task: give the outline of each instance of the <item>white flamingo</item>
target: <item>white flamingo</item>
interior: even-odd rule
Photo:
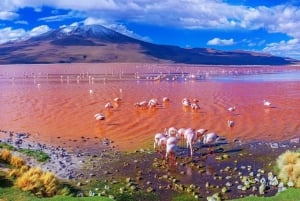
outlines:
[[[158,100],[153,98],[149,100],[148,103],[148,107],[153,108],[151,107],[156,107],[158,104]]]
[[[231,112],[235,111],[236,107],[234,105],[233,107],[229,107],[227,110],[230,112]]]
[[[189,128],[187,129],[186,129],[184,133],[184,137],[186,140],[186,144],[188,149],[190,149],[190,154],[192,158],[193,155],[193,145],[196,140],[197,140],[197,136],[194,130],[195,129]]]
[[[271,102],[266,100],[263,101],[264,106],[270,107],[271,106]]]
[[[207,132],[208,130],[203,128],[199,128],[201,129],[196,130],[196,134],[201,136]]]
[[[177,145],[179,140],[178,139],[176,136],[169,136],[167,139],[166,145],[171,145],[172,144]]]
[[[147,101],[142,101],[135,103],[134,106],[137,107],[142,108],[146,108],[148,104]]]
[[[189,107],[190,105],[190,100],[186,98],[185,97],[182,101],[182,105],[185,107]]]
[[[195,110],[200,109],[200,106],[196,103],[191,103],[190,105],[191,109]]]
[[[155,151],[157,145],[159,148],[159,143],[160,139],[166,137],[166,135],[162,133],[156,133],[154,137],[154,149]]]
[[[179,140],[180,142],[180,146],[183,146],[184,142],[184,136],[185,128],[182,128],[178,129],[176,136]]]
[[[105,117],[102,113],[98,113],[94,115],[95,119],[98,120],[104,120],[105,118]]]
[[[171,136],[176,136],[178,132],[178,130],[174,127],[170,127],[168,130],[168,134],[169,138]]]
[[[209,150],[211,149],[211,145],[214,143],[216,143],[222,140],[222,138],[218,135],[217,134],[212,132],[213,133],[208,133],[203,135],[202,138],[202,143],[207,145],[209,146]]]
[[[113,108],[113,105],[109,102],[107,102],[104,107],[107,109],[109,109]]]
[[[167,144],[166,147],[166,155],[165,155],[167,162],[169,158],[169,162],[172,164],[175,164],[176,159],[176,155],[177,149],[178,149],[177,144]]]
[[[116,102],[120,102],[121,100],[121,98],[117,97],[113,99],[115,103]]]
[[[227,122],[227,126],[231,128],[235,126],[235,122],[232,120],[228,120]]]
[[[162,101],[163,99],[163,102],[169,102],[171,100],[167,97],[163,97]]]

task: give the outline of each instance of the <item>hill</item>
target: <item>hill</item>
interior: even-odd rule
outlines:
[[[28,64],[43,63],[104,63],[111,62],[158,63],[175,63],[196,64],[219,65],[286,65],[295,63],[297,61],[289,58],[279,57],[263,53],[240,51],[222,51],[213,49],[201,48],[183,48],[176,46],[155,44],[131,38],[122,34],[98,25],[90,25],[88,26],[68,27],[60,28],[26,40],[13,42],[0,45],[0,64],[17,64],[24,63]]]

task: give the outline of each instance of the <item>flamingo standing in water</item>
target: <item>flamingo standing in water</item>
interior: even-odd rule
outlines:
[[[121,100],[121,98],[117,97],[113,99],[115,103],[116,102],[120,102]]]
[[[236,107],[234,105],[233,107],[229,107],[227,110],[230,112],[231,112],[235,111]]]
[[[98,120],[104,120],[105,118],[105,117],[102,113],[98,113],[94,115],[95,119]]]
[[[104,107],[107,109],[109,109],[113,108],[113,105],[109,102],[107,102]]]
[[[233,120],[228,120],[227,122],[227,126],[231,128],[234,127],[235,123]]]
[[[263,101],[264,106],[270,107],[271,106],[271,102],[266,100]]]
[[[167,97],[163,97],[162,101],[163,99],[163,102],[169,102],[171,100]]]
[[[182,101],[182,105],[185,107],[189,107],[190,105],[191,104],[189,99],[188,98],[184,98]]]

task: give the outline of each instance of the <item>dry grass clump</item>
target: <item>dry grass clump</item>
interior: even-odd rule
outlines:
[[[285,183],[285,184],[289,182],[293,182],[295,187],[300,187],[300,153],[291,151],[287,150],[289,151],[287,151],[279,156],[277,160],[277,164],[279,169],[279,173],[278,177],[281,181]]]
[[[287,151],[280,155],[277,160],[277,164],[280,169],[284,166],[289,164],[294,165],[298,163],[300,163],[300,153],[287,150]]]
[[[26,164],[26,163],[21,157],[15,156],[11,156],[10,163],[12,166],[19,168]]]
[[[55,175],[49,172],[44,172],[38,168],[30,168],[30,169],[19,177],[17,178],[16,182],[16,186],[20,188],[24,191],[29,191],[33,193],[38,196],[45,197],[49,197],[54,195],[58,192],[59,188],[58,181],[55,176]]]
[[[8,176],[16,178],[15,185],[24,191],[28,191],[40,197],[50,197],[55,195],[60,192],[59,183],[57,179],[53,173],[49,172],[44,172],[39,168],[31,167],[27,166],[25,160],[18,156],[13,156],[8,149],[2,149],[0,153],[0,159],[10,164],[14,169],[9,170]]]
[[[9,177],[13,177],[15,178],[20,176],[25,173],[25,172],[29,170],[30,167],[26,165],[21,166],[20,168],[16,168],[9,171],[8,175]]]
[[[5,161],[8,162],[10,161],[12,155],[10,150],[6,149],[2,149],[0,154],[0,158]]]

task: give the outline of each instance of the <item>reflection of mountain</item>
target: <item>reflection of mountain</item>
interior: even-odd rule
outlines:
[[[99,25],[94,25],[90,26],[67,27],[51,31],[41,35],[29,39],[25,41],[10,43],[0,45],[0,64],[19,63],[72,63],[79,62],[83,63],[98,62],[155,62],[182,63],[190,64],[235,65],[283,65],[295,62],[294,60],[286,58],[278,57],[266,54],[241,51],[221,51],[212,49],[198,48],[192,48],[188,49],[175,46],[153,44],[128,37]]]

